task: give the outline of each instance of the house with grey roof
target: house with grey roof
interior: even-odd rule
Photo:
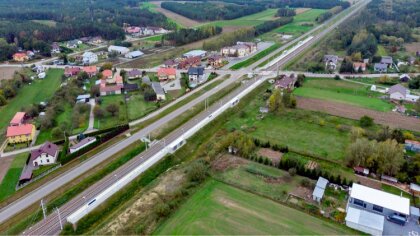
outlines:
[[[58,146],[50,142],[46,142],[39,148],[31,151],[30,162],[31,163],[32,163],[34,167],[53,164],[56,163],[59,151]]]
[[[81,141],[76,144],[75,144],[69,148],[70,153],[73,153],[82,149],[90,145],[95,142],[96,142],[96,138],[94,137],[88,137],[81,140]]]
[[[159,100],[165,100],[166,98],[165,92],[164,91],[160,83],[158,82],[153,82],[152,81],[151,86],[154,91],[156,95],[156,99]]]
[[[312,196],[313,200],[318,202],[319,203],[320,203],[322,199],[326,188],[329,182],[328,180],[322,177],[319,177],[313,192]]]
[[[128,75],[128,79],[135,79],[141,77],[142,73],[141,71],[137,69],[134,69],[132,70],[127,73]]]
[[[380,63],[385,64],[389,67],[392,66],[393,62],[393,60],[391,56],[382,56],[381,59]]]
[[[324,61],[326,69],[329,70],[335,70],[337,68],[339,57],[336,55],[324,55],[323,61]]]
[[[297,81],[297,77],[293,74],[289,75],[291,76],[283,75],[281,75],[279,79],[275,81],[274,85],[276,89],[288,89],[293,90],[296,82]]]
[[[382,73],[386,73],[387,71],[388,65],[383,63],[375,63],[374,66],[374,71],[377,72]]]
[[[410,94],[410,91],[406,88],[400,84],[396,84],[388,89],[388,93],[390,97],[390,99],[399,101],[404,100],[402,101],[415,102],[419,99],[419,96]]]
[[[204,67],[200,67],[190,67],[188,70],[189,82],[189,86],[191,87],[195,87],[200,84],[204,83],[206,80],[205,74],[204,71]]]

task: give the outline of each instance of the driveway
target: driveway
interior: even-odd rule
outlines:
[[[179,80],[179,78],[174,80],[163,84],[162,85],[165,91],[178,90],[182,89],[181,88],[180,78]]]
[[[94,100],[93,98],[89,100],[90,108],[89,124],[87,130],[85,131],[89,131],[94,129],[94,113],[93,111],[96,104],[95,102],[95,98]]]
[[[408,222],[403,226],[393,223],[385,219],[384,224],[383,235],[395,235],[414,236],[420,236],[420,227],[414,219],[410,218],[409,222]]]

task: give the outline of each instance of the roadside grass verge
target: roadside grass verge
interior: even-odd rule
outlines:
[[[268,55],[280,47],[280,45],[276,43],[274,44],[268,48],[260,52],[248,59],[238,63],[230,67],[230,69],[235,70],[242,69],[240,68],[246,67],[256,62],[264,57]]]
[[[0,185],[0,201],[6,198],[11,195],[15,192],[15,188],[19,180],[19,178],[28,158],[28,153],[23,153],[13,157],[13,160],[9,168]]]
[[[370,91],[369,86],[362,85],[345,81],[328,79],[314,79],[306,79],[303,87],[295,89],[293,93],[298,96],[328,100],[335,101],[366,108],[379,111],[389,111],[393,109],[393,105],[379,98],[382,94],[375,92]]]
[[[247,234],[261,235],[264,234],[277,234],[279,233],[293,235],[313,235],[317,234],[324,235],[345,235],[354,234],[355,232],[343,226],[323,220],[257,195],[213,180],[210,180],[185,203],[163,224],[157,230],[153,235],[162,235],[185,234],[191,235],[196,234],[240,235]]]

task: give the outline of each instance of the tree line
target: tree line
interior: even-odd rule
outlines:
[[[332,8],[336,6],[341,6],[344,8],[350,7],[350,3],[346,1],[336,0],[321,1],[319,0],[261,0],[257,1],[249,0],[224,0],[224,2],[234,3],[240,5],[246,5],[251,4],[260,6],[264,6],[266,8],[282,8],[286,7],[293,8],[298,8],[303,7],[307,8],[328,9]]]
[[[253,14],[265,10],[265,7],[258,5],[241,5],[221,3],[210,3],[212,2],[197,3],[185,2],[187,3],[167,2],[162,2],[161,7],[179,14],[191,19],[202,21],[224,20],[228,20],[238,18],[243,16]]]
[[[165,45],[166,44],[172,44],[178,46],[187,44],[193,42],[211,37],[219,34],[222,32],[222,28],[218,26],[202,26],[204,27],[196,28],[197,29],[190,28],[186,28],[180,29],[165,35],[161,38]]]

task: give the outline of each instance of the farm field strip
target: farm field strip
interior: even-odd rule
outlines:
[[[247,234],[258,235],[262,234],[309,235],[318,234],[325,235],[354,234],[353,231],[342,226],[325,221],[267,199],[216,181],[210,180],[188,200],[165,222],[153,233],[157,235],[182,234],[210,234],[242,235]]]

